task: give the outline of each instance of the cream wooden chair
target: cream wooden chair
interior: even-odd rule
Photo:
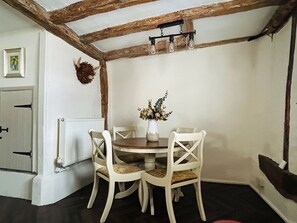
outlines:
[[[200,179],[203,162],[203,148],[204,140],[206,133],[203,129],[203,131],[196,133],[180,133],[172,132],[169,138],[167,160],[167,168],[160,168],[149,171],[142,173],[142,181],[144,194],[142,210],[143,214],[146,211],[148,203],[148,187],[152,185],[163,187],[165,188],[165,193],[167,210],[170,222],[175,223],[176,221],[173,208],[172,201],[172,190],[186,185],[193,184],[195,187],[197,204],[199,209],[200,216],[203,221],[206,221],[206,218],[202,200],[201,189],[201,183]],[[174,161],[174,146],[176,142],[184,151],[184,153],[178,160]],[[184,142],[192,142],[191,146],[186,146],[181,143]],[[183,163],[183,162],[186,158],[187,162]]]
[[[197,128],[187,127],[180,127],[173,129],[174,132],[181,133],[193,133],[197,132]],[[184,197],[184,195],[180,187],[173,191],[173,197],[175,201],[175,202],[179,202],[180,197]],[[167,157],[160,157],[156,159],[156,161],[157,165],[165,167],[167,166]],[[174,161],[176,161],[181,157],[184,152],[185,151],[179,151],[181,152],[176,152],[174,155]],[[191,146],[191,142],[189,142],[189,146]],[[182,161],[185,162],[187,162],[187,160]]]
[[[133,153],[129,153],[117,151],[114,148],[114,159],[115,163],[125,163],[133,165],[139,165],[144,163],[144,156],[140,154]],[[136,133],[137,127],[135,126],[113,126],[113,140],[119,139],[134,138],[136,137]],[[125,191],[125,183],[119,183],[118,185],[121,192]]]
[[[138,187],[140,182],[142,170],[138,167],[134,165],[122,164],[113,164],[113,155],[111,138],[110,133],[106,130],[101,133],[90,130],[89,133],[91,137],[92,141],[92,159],[94,166],[94,180],[92,192],[88,203],[87,208],[92,208],[94,202],[97,194],[99,183],[99,179],[101,178],[109,182],[109,186],[107,199],[106,204],[101,217],[100,222],[105,222],[111,208],[114,197],[115,187],[115,182],[134,182],[135,187]],[[139,188],[139,199],[141,205],[142,203],[142,193]],[[104,149],[107,151],[105,156]],[[119,194],[119,198],[121,197]]]
[[[173,129],[173,132],[182,133],[193,133],[197,132],[197,128],[191,128],[180,127]],[[157,165],[166,166],[167,166],[167,156],[163,157],[160,157],[156,158],[156,161]],[[174,158],[175,162],[180,157],[182,152],[177,152],[176,154],[175,152]],[[184,163],[186,161],[185,159]]]
[[[144,163],[144,156],[140,154],[132,153],[128,153],[116,151],[114,151],[114,158],[116,163],[124,163],[135,164]],[[115,126],[113,128],[113,140],[119,139],[134,138],[136,137],[136,133],[137,127],[135,126],[125,126],[121,127]]]

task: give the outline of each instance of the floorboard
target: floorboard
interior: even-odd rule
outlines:
[[[0,196],[0,223],[98,223],[106,201],[108,185],[103,179],[100,183],[99,190],[96,200],[92,209],[86,208],[89,197],[91,193],[92,185],[87,186],[55,204],[39,207],[30,204],[30,201],[19,199]],[[202,189],[204,205],[207,218],[207,222],[211,223],[216,220],[226,219],[239,221],[243,223],[281,223],[285,222],[248,186],[211,183],[202,183]],[[111,210],[106,222],[115,223],[164,223],[169,222],[166,209],[165,201],[164,190],[160,188],[154,188],[155,212],[155,216],[151,216],[148,211],[145,213],[141,213],[140,207],[136,193],[126,198],[118,200],[114,200]],[[197,223],[201,222],[196,202],[194,190],[193,186],[187,186],[183,188],[184,197],[178,203],[174,203],[174,209],[177,222],[188,223]]]

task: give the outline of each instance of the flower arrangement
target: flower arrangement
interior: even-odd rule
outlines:
[[[138,111],[140,111],[140,118],[144,120],[153,120],[160,121],[158,120],[165,121],[166,121],[168,117],[172,114],[172,111],[171,111],[167,113],[166,112],[165,110],[166,108],[163,104],[166,99],[168,95],[168,91],[166,91],[165,96],[158,99],[155,104],[156,105],[152,106],[152,100],[148,100],[148,107],[146,108],[140,109],[142,108],[138,108]]]

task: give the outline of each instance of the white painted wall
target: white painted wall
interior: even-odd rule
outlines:
[[[39,34],[41,29],[37,27],[30,27],[32,28],[21,29],[9,32],[1,33],[0,36],[0,52],[1,50],[0,57],[0,88],[3,87],[35,86],[37,82],[38,72],[39,50]],[[4,78],[3,61],[3,49],[19,48],[24,46],[25,50],[25,78]]]
[[[250,151],[250,156],[252,160],[252,171],[251,184],[266,201],[272,205],[275,209],[279,211],[280,215],[285,216],[288,222],[297,222],[297,203],[287,199],[278,193],[259,169],[258,160],[258,154],[262,154],[269,157],[279,164],[282,160],[283,148],[284,120],[285,98],[285,93],[289,55],[291,28],[291,19],[284,28],[279,33],[274,36],[273,41],[268,37],[255,41],[255,50],[252,58],[255,72],[250,74],[254,89],[251,91],[250,104],[252,105],[250,111],[250,123],[249,121],[250,137],[249,143]],[[297,164],[296,160],[297,156],[297,120],[296,116],[297,112],[297,75],[296,69],[297,63],[296,56],[297,50],[295,50],[295,56],[291,96],[291,132],[290,136],[289,165],[289,170],[297,175]],[[258,188],[257,178],[263,179],[264,189]]]
[[[44,48],[42,54],[44,54],[44,59],[41,70],[43,70],[42,77],[39,84],[43,87],[43,104],[41,113],[44,125],[40,127],[42,149],[39,154],[38,176],[33,183],[33,192],[32,203],[38,205],[50,204],[59,200],[88,184],[92,181],[93,172],[93,168],[90,161],[86,161],[62,173],[55,173],[55,160],[57,156],[58,130],[58,118],[100,118],[101,114],[100,101],[100,87],[98,71],[94,79],[91,83],[84,85],[77,80],[74,64],[81,56],[82,61],[90,62],[94,67],[99,65],[99,62],[84,54],[50,33],[46,32],[44,36],[45,40]]]
[[[147,99],[153,99],[153,103],[168,90],[169,94],[165,103],[168,111],[173,110],[172,116],[165,122],[160,121],[158,124],[161,137],[167,137],[170,130],[176,127],[196,127],[207,131],[205,150],[205,163],[203,174],[203,179],[244,183],[249,183],[250,167],[249,149],[246,144],[249,130],[245,128],[248,116],[250,87],[250,75],[252,67],[253,46],[249,43],[240,43],[172,54],[144,57],[133,59],[123,59],[108,63],[108,70],[110,101],[110,121],[109,126],[134,124],[139,127],[139,136],[145,136],[147,122],[139,118],[138,107],[147,107]]]
[[[109,107],[110,112],[109,126],[134,124],[139,127],[138,136],[145,136],[147,122],[139,119],[138,107],[147,107],[147,99],[153,99],[154,103],[168,89],[169,95],[166,104],[168,111],[172,110],[173,114],[168,121],[158,123],[161,136],[166,137],[171,129],[178,126],[183,127],[196,127],[207,131],[204,156],[205,160],[202,175],[204,180],[219,182],[232,182],[249,184],[288,222],[297,222],[297,204],[290,200],[283,198],[267,180],[259,169],[258,160],[258,154],[263,154],[270,157],[279,163],[282,159],[282,151],[285,87],[286,83],[290,36],[290,24],[287,24],[279,34],[275,35],[273,43],[268,36],[253,42],[234,44],[172,54],[113,61],[108,63],[109,87],[110,100]],[[293,81],[292,95],[290,161],[290,170],[297,175],[296,148],[297,120],[296,116],[297,108],[296,102],[297,98],[297,77]],[[264,189],[259,190],[257,178],[264,179]],[[297,75],[295,70],[293,75]]]
[[[98,118],[101,116],[100,87],[98,71],[94,79],[91,83],[84,85],[79,82],[77,78],[74,63],[81,57],[81,62],[85,61],[91,63],[94,67],[99,65],[99,62],[87,56],[78,50],[51,34],[47,33],[46,53],[45,62],[46,60],[45,71],[45,85],[44,89],[45,95],[45,104],[44,109],[45,124],[46,128],[44,132],[46,141],[45,143],[46,159],[52,160],[52,162],[48,163],[44,166],[43,174],[48,174],[53,172],[55,166],[53,160],[55,159],[57,150],[56,151],[58,118]]]
[[[51,34],[39,28],[32,27],[12,32],[1,33],[0,38],[0,50],[12,48],[24,47],[26,51],[26,72],[24,78],[4,78],[2,69],[0,72],[0,89],[17,88],[24,88],[29,87],[34,89],[34,131],[38,132],[37,137],[34,133],[33,143],[36,150],[33,156],[37,155],[36,160],[35,171],[39,174],[21,173],[17,173],[10,171],[0,170],[0,176],[1,180],[0,189],[0,194],[6,196],[12,196],[32,200],[32,204],[41,205],[53,203],[65,197],[84,186],[88,184],[92,181],[93,167],[90,161],[83,162],[61,173],[55,173],[55,160],[57,156],[58,134],[58,118],[99,118],[101,113],[100,91],[100,87],[98,71],[93,81],[89,84],[83,85],[77,80],[75,68],[73,63],[81,56],[83,61],[87,61],[95,66],[99,65],[97,61],[87,56],[83,53]],[[0,67],[3,67],[3,54],[0,54]]]
[[[33,89],[34,99],[33,106],[34,120],[34,124],[33,131],[36,136],[37,108],[37,99],[37,85],[39,66],[40,33],[41,29],[38,27],[28,27],[26,28],[8,32],[0,32],[0,37],[0,89],[24,89],[28,88]],[[0,188],[0,194],[5,196],[9,196],[21,198],[30,200],[32,196],[32,181],[36,174],[24,173],[18,173],[4,170],[0,170],[0,177],[1,181]],[[3,61],[3,49],[19,48],[24,46],[25,50],[25,78],[4,78]],[[36,151],[36,139],[34,136],[33,142],[33,151]],[[34,169],[36,165],[36,161],[34,167]]]

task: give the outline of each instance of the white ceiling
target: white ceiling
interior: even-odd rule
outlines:
[[[115,26],[142,19],[156,16],[189,8],[223,2],[228,2],[225,0],[159,0],[116,10],[92,16],[65,24],[79,35],[97,31],[110,27]],[[277,7],[267,7],[245,12],[222,16],[210,17],[202,19],[194,20],[194,27],[197,32],[195,39],[195,43],[204,43],[235,38],[256,35],[263,29],[274,13]],[[156,29],[148,31],[130,34],[128,35],[101,40],[93,43],[95,47],[104,52],[148,43],[148,36],[160,36],[160,30]],[[0,32],[8,31],[34,25],[35,24],[24,16],[1,1],[0,4],[0,21],[7,21],[0,23]],[[77,0],[37,0],[35,1],[48,11],[59,9],[73,3],[78,2]],[[169,34],[179,32],[179,27],[173,27],[164,29],[164,34]]]
[[[142,19],[147,18],[158,16],[169,13],[182,10],[199,6],[221,2],[227,2],[224,0],[161,0],[133,6],[112,11],[92,16],[73,22],[66,24],[73,30],[80,35],[88,33],[94,30],[99,30],[104,29],[108,27],[125,24],[126,23]],[[37,0],[38,2],[41,0]]]

